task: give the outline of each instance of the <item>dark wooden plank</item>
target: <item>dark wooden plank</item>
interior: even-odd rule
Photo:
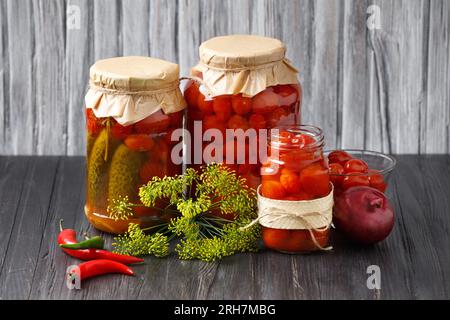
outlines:
[[[31,159],[22,157],[6,157],[2,156],[0,159],[0,201],[2,204],[0,207],[0,243],[2,244],[0,247],[0,278],[4,268],[5,258],[8,250],[13,228],[15,224],[17,216],[17,212],[20,205],[20,201],[23,188],[28,169],[30,165]]]
[[[43,244],[43,237],[46,233],[45,229],[48,211],[51,201],[54,184],[54,180],[57,174],[58,158],[54,157],[38,157],[25,160],[29,162],[29,167],[25,176],[22,177],[23,188],[20,195],[20,202],[16,210],[16,215],[12,233],[9,240],[7,250],[0,277],[0,296],[10,299],[28,299],[34,281],[40,282],[42,280],[34,278],[34,275],[37,263],[39,250]]]
[[[450,187],[450,156],[398,156],[398,166],[392,178],[388,194],[396,211],[396,227],[387,240],[373,247],[361,247],[347,242],[335,231],[332,237],[333,252],[305,255],[286,255],[264,250],[256,254],[239,254],[214,263],[195,261],[179,261],[174,254],[164,260],[148,256],[144,265],[135,266],[136,277],[109,275],[84,282],[81,290],[68,290],[65,284],[65,271],[68,266],[80,262],[63,254],[56,245],[58,219],[63,218],[66,226],[94,234],[100,234],[90,226],[84,216],[84,158],[63,158],[59,161],[55,158],[0,158],[0,201],[5,204],[0,209],[1,243],[8,243],[0,249],[0,297],[4,299],[19,298],[46,299],[277,299],[407,299],[449,298],[450,290],[450,254],[447,247],[450,239],[450,198],[447,191]],[[381,271],[381,289],[378,293],[366,287],[367,268],[371,265],[378,265]],[[108,247],[112,237],[106,236]]]
[[[78,157],[62,158],[59,165],[53,188],[52,200],[48,209],[48,213],[45,231],[42,236],[42,244],[39,251],[36,270],[34,278],[40,280],[32,284],[32,288],[30,298],[34,299],[53,298],[61,299],[70,297],[70,292],[66,287],[64,275],[68,266],[78,263],[78,261],[66,255],[58,248],[56,240],[59,230],[59,220],[64,218],[64,226],[68,228],[75,228],[80,231],[85,219],[83,213],[85,194],[84,158]]]

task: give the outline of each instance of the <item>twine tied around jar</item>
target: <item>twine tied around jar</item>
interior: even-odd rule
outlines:
[[[249,224],[240,229],[244,230],[259,222],[262,226],[276,229],[299,230],[307,230],[309,233],[314,244],[319,250],[326,251],[332,250],[332,246],[322,247],[315,238],[314,231],[321,232],[328,230],[332,222],[333,194],[333,188],[331,183],[331,191],[327,196],[313,200],[297,201],[293,201],[277,200],[264,197],[260,194],[260,185],[257,190],[258,198],[258,217]]]

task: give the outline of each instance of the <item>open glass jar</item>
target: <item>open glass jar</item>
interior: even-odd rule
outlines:
[[[116,234],[125,232],[132,221],[144,227],[151,226],[171,217],[164,217],[164,212],[154,208],[135,206],[131,215],[123,219],[112,214],[109,208],[117,201],[126,198],[132,203],[139,204],[138,190],[140,186],[146,183],[155,176],[175,175],[181,173],[181,165],[172,161],[171,150],[175,143],[171,138],[171,132],[182,127],[183,112],[185,102],[179,89],[179,74],[178,65],[161,60],[145,57],[121,57],[97,61],[90,69],[90,88],[86,96],[87,162],[87,192],[85,212],[88,219],[94,227],[103,231]]]
[[[193,137],[197,136],[195,122],[202,123],[198,127],[202,138],[208,129],[217,129],[223,136],[223,144],[219,151],[223,153],[224,163],[245,178],[250,186],[256,188],[260,182],[260,162],[264,157],[257,148],[266,149],[267,130],[276,126],[300,123],[301,87],[297,78],[297,71],[285,57],[286,47],[281,41],[271,38],[247,35],[234,35],[214,38],[200,44],[200,63],[192,69],[192,79],[187,85],[184,93],[188,106],[188,129]],[[203,140],[202,142],[195,141],[191,144],[193,156],[196,152],[195,148],[201,147],[201,161],[191,160],[193,166],[210,162],[204,152],[209,143]],[[248,133],[254,130],[255,135],[248,134],[245,139],[238,139],[238,135]],[[244,161],[239,161],[237,156],[245,151]],[[251,153],[257,153],[257,161],[252,161]],[[225,153],[230,152],[236,156],[227,158]]]
[[[299,253],[325,249],[328,243],[329,232],[332,216],[333,195],[328,172],[328,164],[323,154],[324,139],[321,129],[313,126],[302,125],[296,126],[278,127],[271,131],[269,143],[268,159],[261,169],[262,183],[258,191],[259,200],[258,209],[259,220],[262,227],[262,237],[266,247],[279,251],[291,253]]]

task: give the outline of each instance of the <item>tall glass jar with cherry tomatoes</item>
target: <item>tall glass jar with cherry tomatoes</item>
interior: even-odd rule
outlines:
[[[285,57],[286,47],[281,41],[271,38],[249,35],[231,35],[233,36],[216,37],[202,43],[199,49],[200,63],[191,70],[193,79],[187,83],[184,93],[188,106],[188,128],[191,133],[191,139],[202,139],[202,141],[191,141],[191,164],[198,165],[209,162],[208,155],[204,152],[209,143],[204,134],[209,129],[217,129],[223,136],[221,148],[217,148],[216,152],[223,153],[223,162],[242,176],[246,178],[249,185],[255,188],[260,184],[260,162],[264,157],[258,150],[266,150],[267,132],[261,137],[261,132],[279,125],[291,125],[300,123],[301,88],[297,78],[297,71]],[[244,139],[237,139],[238,134],[247,134]],[[242,162],[236,159],[245,152]],[[226,152],[236,155],[226,158]],[[202,154],[194,159],[193,154]],[[255,152],[257,161],[253,161]],[[196,121],[202,125],[195,126]],[[203,148],[200,151],[194,148]]]
[[[171,158],[171,150],[176,142],[172,141],[171,133],[177,129],[181,129],[185,102],[179,89],[179,70],[178,65],[162,60],[145,57],[121,57],[97,61],[90,69],[90,87],[85,97],[87,141],[87,187],[85,211],[87,218],[94,227],[103,231],[116,234],[125,232],[131,222],[146,227],[170,218],[159,208],[148,208],[140,205],[138,193],[139,187],[154,178],[182,173],[180,163]],[[118,212],[112,208],[116,207],[118,201],[126,201],[134,204],[132,212]],[[161,202],[160,207],[164,208],[165,204]]]
[[[331,219],[332,200],[331,187],[328,171],[328,165],[323,153],[324,139],[321,129],[313,126],[296,126],[278,127],[271,131],[269,143],[268,161],[261,167],[262,183],[259,189],[259,195],[265,198],[274,200],[269,206],[275,206],[277,210],[275,217],[269,220],[268,224],[263,223],[264,219],[260,220],[262,227],[262,237],[266,247],[279,251],[293,253],[309,252],[325,248],[328,242]],[[305,203],[311,206],[313,201],[317,202],[321,199],[329,202],[329,210],[323,217],[319,217],[323,223],[314,227],[303,221],[316,212],[297,212],[296,205],[301,209]],[[279,221],[277,214],[287,211],[287,215],[291,214],[297,217],[301,214],[304,214],[299,222],[301,227],[296,228],[282,227],[275,227],[270,223]],[[260,203],[259,210],[265,210]],[[265,212],[259,212],[260,216],[265,214]]]

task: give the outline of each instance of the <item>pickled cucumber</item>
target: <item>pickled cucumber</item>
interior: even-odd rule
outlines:
[[[87,173],[87,187],[88,191],[87,195],[89,204],[93,207],[106,209],[107,203],[107,194],[108,168],[110,161],[109,162],[111,156],[119,144],[119,142],[111,137],[109,137],[107,129],[103,129],[100,133],[94,143],[88,156]]]
[[[136,152],[131,150],[122,143],[115,152],[112,158],[109,173],[108,196],[108,200],[110,203],[114,200],[127,195],[131,201],[137,201],[138,197],[139,173],[139,170],[145,159],[144,153]]]

